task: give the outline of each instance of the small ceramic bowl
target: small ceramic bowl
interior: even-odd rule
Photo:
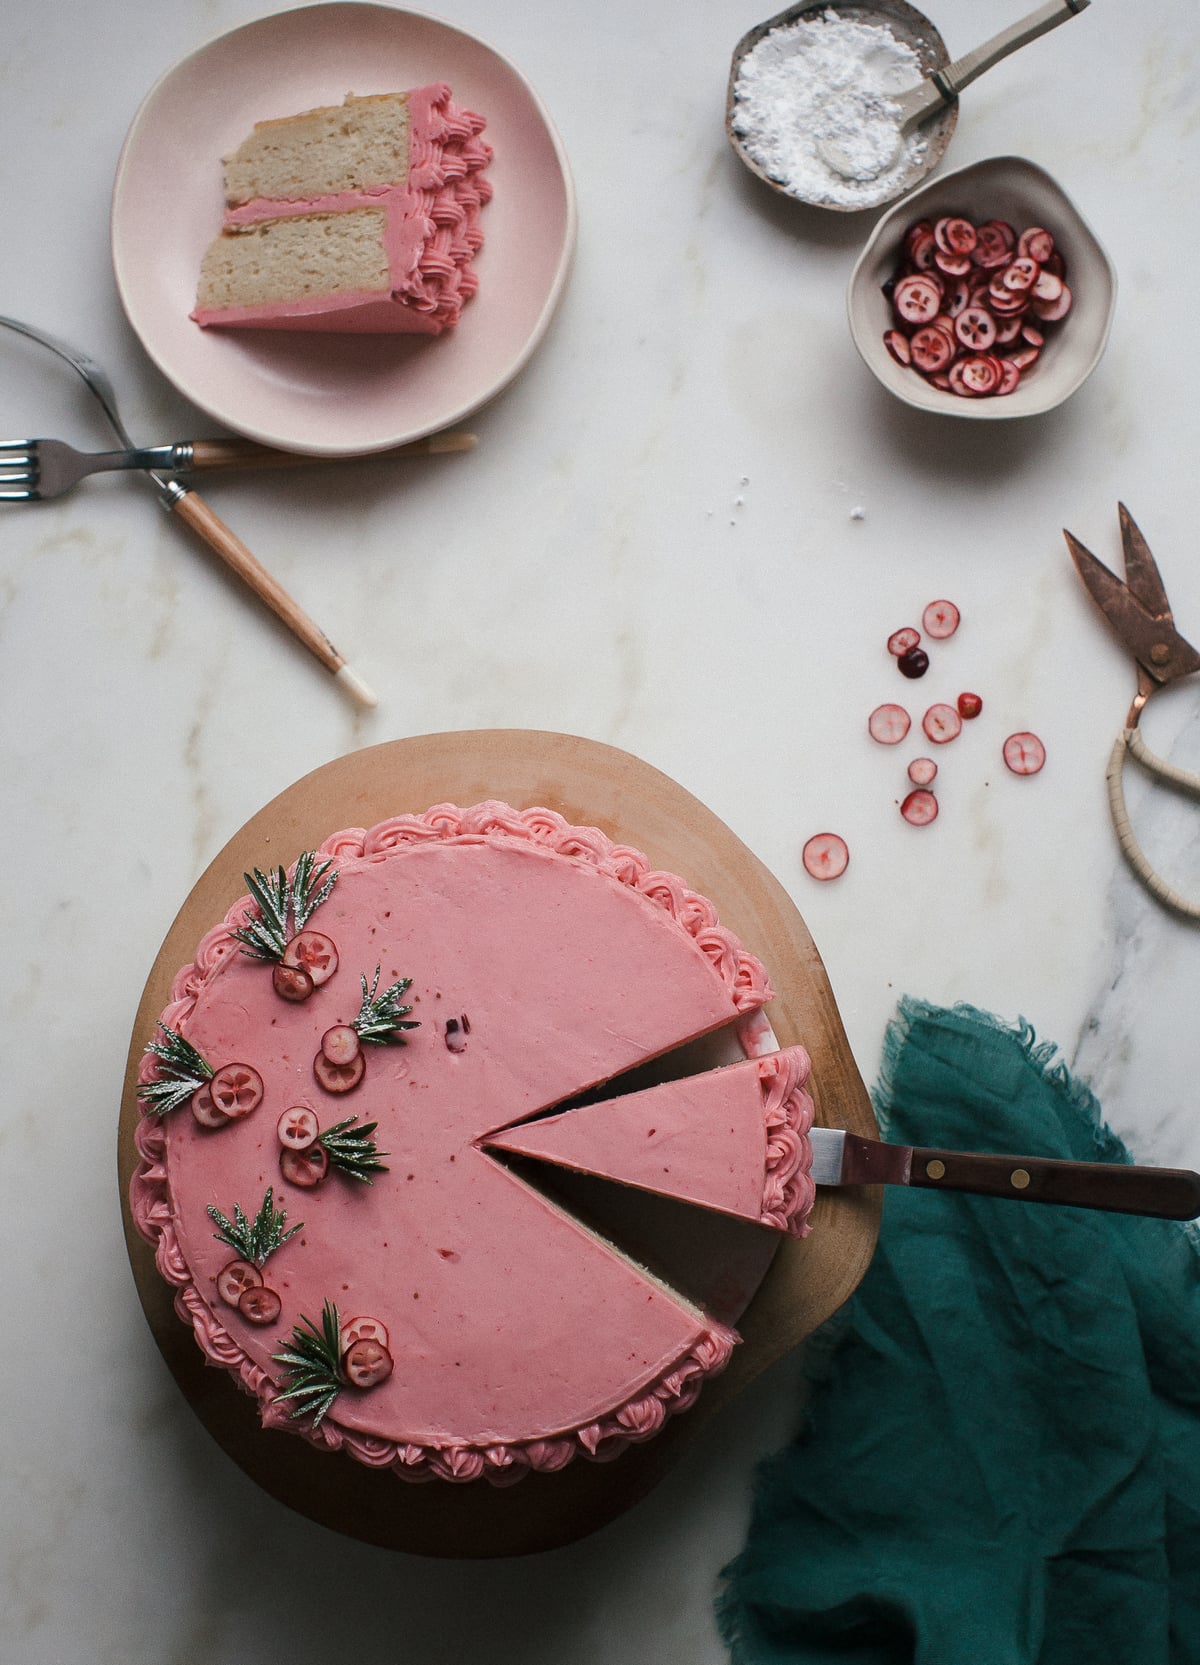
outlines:
[[[1069,198],[1043,169],[1022,158],[999,156],[941,176],[912,193],[880,219],[853,269],[847,294],[851,335],[864,362],[891,393],[914,408],[976,420],[1002,420],[1042,413],[1059,405],[1083,384],[1105,351],[1115,307],[1117,279],[1108,255]],[[1009,395],[966,397],[939,388],[917,371],[894,360],[883,339],[896,322],[884,285],[897,268],[906,231],[915,221],[959,214],[977,224],[990,219],[1006,220],[1017,232],[1038,225],[1050,231],[1064,260],[1073,303],[1066,317],[1045,327],[1045,344],[1039,358]]]

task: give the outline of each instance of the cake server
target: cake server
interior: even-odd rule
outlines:
[[[210,548],[274,611],[288,629],[359,703],[370,708],[378,702],[375,695],[277,581],[195,491],[155,469],[145,474],[166,509],[185,521]],[[82,378],[103,410],[111,428],[126,451],[136,450],[118,412],[114,390],[105,372],[89,357],[48,334],[12,318],[0,314],[0,325],[39,343],[70,365]]]
[[[817,1185],[902,1185],[1026,1201],[1074,1206],[1110,1212],[1183,1220],[1200,1217],[1200,1174],[1188,1170],[968,1152],[892,1144],[837,1129],[814,1126],[809,1133],[813,1155],[811,1175]]]

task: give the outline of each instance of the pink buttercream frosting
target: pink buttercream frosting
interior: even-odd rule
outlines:
[[[334,862],[338,882],[310,922],[338,944],[340,970],[301,1005],[274,994],[271,968],[245,954],[232,932],[258,916],[249,896],[239,899],[176,975],[161,1019],[212,1063],[251,1062],[264,1079],[264,1100],[251,1115],[211,1131],[197,1125],[187,1106],[139,1119],[132,1214],[205,1357],[258,1399],[263,1421],[407,1478],[510,1483],[530,1469],[554,1471],[580,1453],[602,1461],[655,1434],[727,1361],[737,1335],[666,1290],[484,1152],[487,1131],[535,1114],[658,1053],[755,1010],[771,995],[764,970],[694,891],[595,828],[574,826],[552,811],[486,802],[464,810],[448,805],[333,834],[317,854]],[[370,1392],[345,1388],[316,1428],[281,1399],[286,1373],[274,1359],[302,1314],[318,1319],[324,1299],[335,1300],[343,1318],[368,1312],[388,1324],[396,1371]],[[385,981],[409,975],[415,1028],[404,1046],[367,1047],[367,1078],[351,1094],[333,1097],[316,1085],[310,1065],[325,1030],[358,1010],[358,979],[379,964]],[[215,1239],[207,1205],[256,1212],[267,1185],[300,1233],[268,1259],[262,1275],[284,1303],[276,1325],[259,1329],[219,1299],[215,1276],[233,1252]],[[375,1121],[387,1168],[369,1187],[332,1171],[317,1190],[297,1190],[280,1175],[275,1127],[282,1109],[307,1104],[325,1128],[348,1116]],[[450,1048],[448,1017],[470,1013],[466,1048]],[[147,1053],[139,1079],[154,1081],[161,1065]]]

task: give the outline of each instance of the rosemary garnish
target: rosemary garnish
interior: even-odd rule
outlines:
[[[159,1060],[161,1068],[157,1077],[138,1086],[137,1095],[148,1107],[151,1112],[161,1117],[180,1106],[213,1077],[214,1070],[197,1050],[179,1033],[160,1021],[157,1026],[166,1038],[165,1042],[156,1038],[150,1042],[145,1050]]]
[[[363,1041],[378,1044],[390,1043],[405,1044],[400,1031],[419,1027],[419,1020],[407,1020],[413,1006],[399,1004],[411,985],[411,978],[401,978],[382,993],[377,995],[381,968],[377,965],[372,983],[369,990],[365,974],[361,974],[362,1002],[358,1016],[353,1021],[352,1026]]]
[[[220,1229],[214,1236],[231,1247],[243,1258],[261,1268],[271,1254],[302,1229],[303,1221],[285,1231],[286,1211],[275,1209],[273,1202],[273,1187],[268,1187],[261,1206],[253,1222],[249,1221],[238,1203],[234,1203],[234,1217],[232,1222],[212,1204],[208,1205],[207,1212]]]
[[[333,1166],[350,1176],[371,1185],[371,1173],[388,1171],[381,1158],[389,1153],[377,1151],[372,1137],[378,1124],[372,1121],[355,1128],[356,1117],[351,1117],[336,1124],[318,1136],[317,1141],[326,1151]]]
[[[266,874],[256,868],[243,878],[260,912],[260,918],[235,931],[234,936],[245,945],[244,951],[252,957],[270,961],[280,960],[292,935],[301,931],[316,908],[328,898],[338,877],[329,859],[315,866],[316,853],[309,850],[298,856],[291,881],[282,866]],[[288,930],[289,912],[293,922],[293,931]]]
[[[293,1421],[313,1412],[313,1428],[317,1427],[331,1407],[343,1384],[340,1372],[340,1318],[337,1306],[327,1299],[324,1304],[321,1329],[305,1316],[293,1330],[289,1350],[272,1356],[275,1361],[287,1366],[291,1384],[288,1391],[278,1396],[280,1401],[295,1400],[296,1404],[291,1414]]]

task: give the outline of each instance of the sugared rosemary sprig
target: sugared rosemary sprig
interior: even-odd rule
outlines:
[[[243,1258],[261,1268],[271,1254],[302,1229],[303,1221],[284,1231],[286,1211],[274,1208],[272,1187],[268,1187],[257,1215],[251,1223],[238,1203],[234,1202],[234,1217],[231,1222],[215,1205],[208,1205],[207,1212],[220,1229],[213,1235],[220,1241],[224,1241]]]
[[[326,1150],[331,1164],[349,1176],[371,1185],[371,1173],[388,1171],[381,1158],[389,1153],[378,1151],[372,1137],[378,1124],[374,1121],[355,1127],[356,1117],[352,1117],[338,1123],[318,1135],[317,1142]]]
[[[257,868],[244,875],[244,880],[261,916],[233,932],[234,936],[245,945],[244,952],[255,958],[277,962],[282,957],[291,936],[300,932],[317,907],[329,897],[338,876],[329,859],[316,866],[316,853],[309,850],[298,856],[291,881],[282,866],[266,874]],[[288,927],[289,913],[294,924],[291,932]]]
[[[302,1316],[300,1324],[293,1328],[289,1349],[272,1356],[274,1360],[286,1366],[290,1384],[288,1391],[278,1396],[280,1401],[296,1401],[290,1417],[295,1420],[312,1413],[314,1430],[330,1409],[343,1384],[340,1372],[340,1318],[337,1306],[327,1299],[324,1306],[320,1330],[309,1318]]]
[[[400,1031],[419,1027],[419,1020],[407,1020],[413,1006],[400,1004],[411,983],[411,978],[402,978],[381,993],[377,994],[381,968],[377,965],[372,983],[369,990],[365,974],[361,974],[362,1002],[359,1013],[352,1025],[362,1041],[377,1044],[393,1043],[406,1044]]]
[[[153,1114],[162,1117],[182,1104],[213,1077],[214,1070],[197,1050],[176,1031],[160,1021],[157,1026],[165,1037],[165,1041],[156,1038],[149,1043],[145,1050],[159,1060],[162,1067],[157,1077],[138,1086],[137,1095]]]

